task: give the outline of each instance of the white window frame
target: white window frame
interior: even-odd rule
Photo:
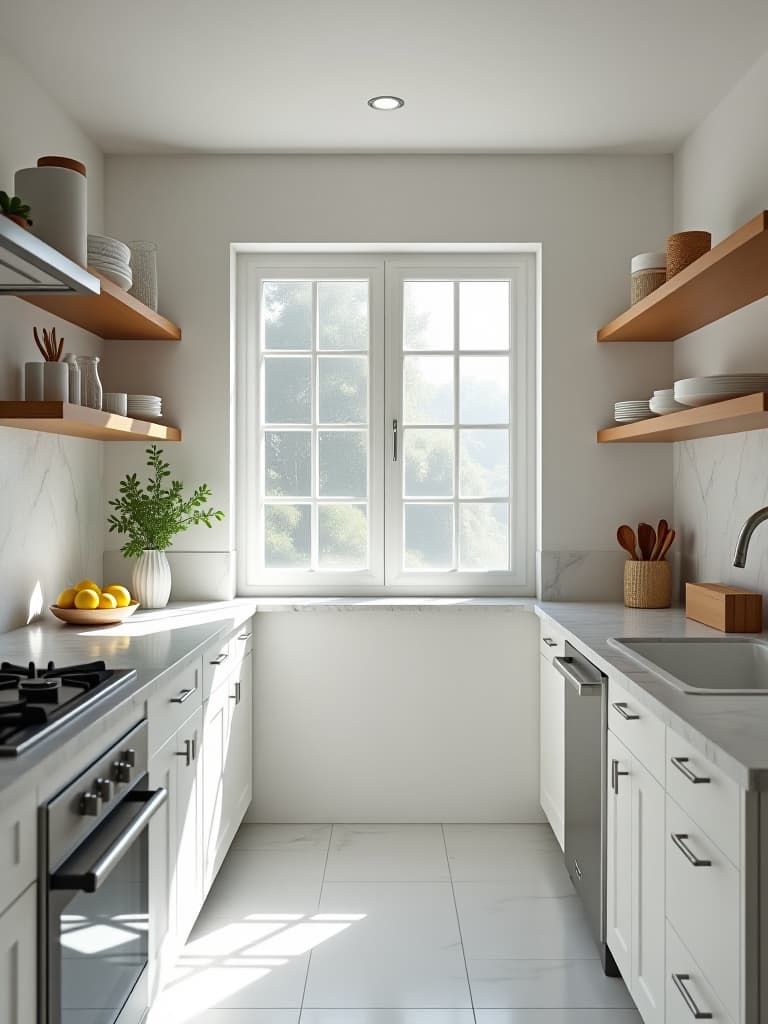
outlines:
[[[241,244],[233,247],[233,326],[236,405],[234,421],[238,593],[245,596],[484,596],[527,596],[535,593],[536,501],[536,362],[538,319],[538,246],[440,247],[424,244],[415,252],[392,246],[261,246]],[[392,419],[402,425],[401,340],[401,299],[393,294],[393,280],[411,268],[415,274],[441,273],[448,279],[490,279],[507,267],[513,283],[513,330],[510,441],[512,508],[509,540],[513,572],[398,572],[400,531],[391,527],[393,517],[403,522],[399,475],[402,462],[392,462]],[[252,457],[253,439],[259,437],[258,348],[260,279],[337,279],[341,276],[359,277],[370,274],[370,376],[369,541],[371,554],[370,571],[309,572],[301,569],[254,571],[263,540],[261,511],[257,530],[253,528],[253,510],[261,500],[261,456]],[[385,318],[387,330],[385,367]]]

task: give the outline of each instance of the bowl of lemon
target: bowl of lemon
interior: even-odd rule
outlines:
[[[122,622],[136,611],[139,606],[138,601],[133,600],[127,588],[117,583],[101,588],[92,580],[81,580],[75,587],[65,589],[59,596],[56,603],[49,608],[52,614],[65,623],[77,625],[108,625]]]

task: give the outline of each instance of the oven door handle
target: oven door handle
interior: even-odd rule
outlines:
[[[128,849],[148,824],[150,820],[167,798],[167,792],[165,788],[160,787],[155,790],[135,790],[126,795],[125,802],[139,802],[145,805],[142,809],[113,843],[104,851],[87,871],[78,874],[56,873],[50,877],[50,888],[56,890],[73,890],[93,893],[103,884]]]

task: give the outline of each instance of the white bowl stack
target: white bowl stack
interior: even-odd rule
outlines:
[[[89,266],[125,290],[131,288],[133,281],[130,263],[130,249],[126,244],[117,239],[106,236],[94,235],[89,234],[87,242],[88,260]]]
[[[684,379],[676,382],[674,388],[674,400],[686,407],[697,407],[740,396],[768,390],[768,373],[743,373],[745,374],[719,375]]]
[[[616,423],[631,423],[650,418],[651,413],[649,400],[645,399],[643,400],[628,400],[616,402],[614,416]]]
[[[152,420],[162,418],[162,397],[151,395],[135,395],[129,394],[127,397],[127,413],[129,417],[144,420]]]
[[[656,390],[649,402],[651,412],[657,415],[663,415],[685,409],[688,407],[674,400],[674,388],[666,389]]]

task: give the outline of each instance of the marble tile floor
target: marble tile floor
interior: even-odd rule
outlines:
[[[185,948],[150,1018],[168,1024],[642,1024],[621,979],[606,979],[554,837],[545,825],[247,825],[242,826]]]

